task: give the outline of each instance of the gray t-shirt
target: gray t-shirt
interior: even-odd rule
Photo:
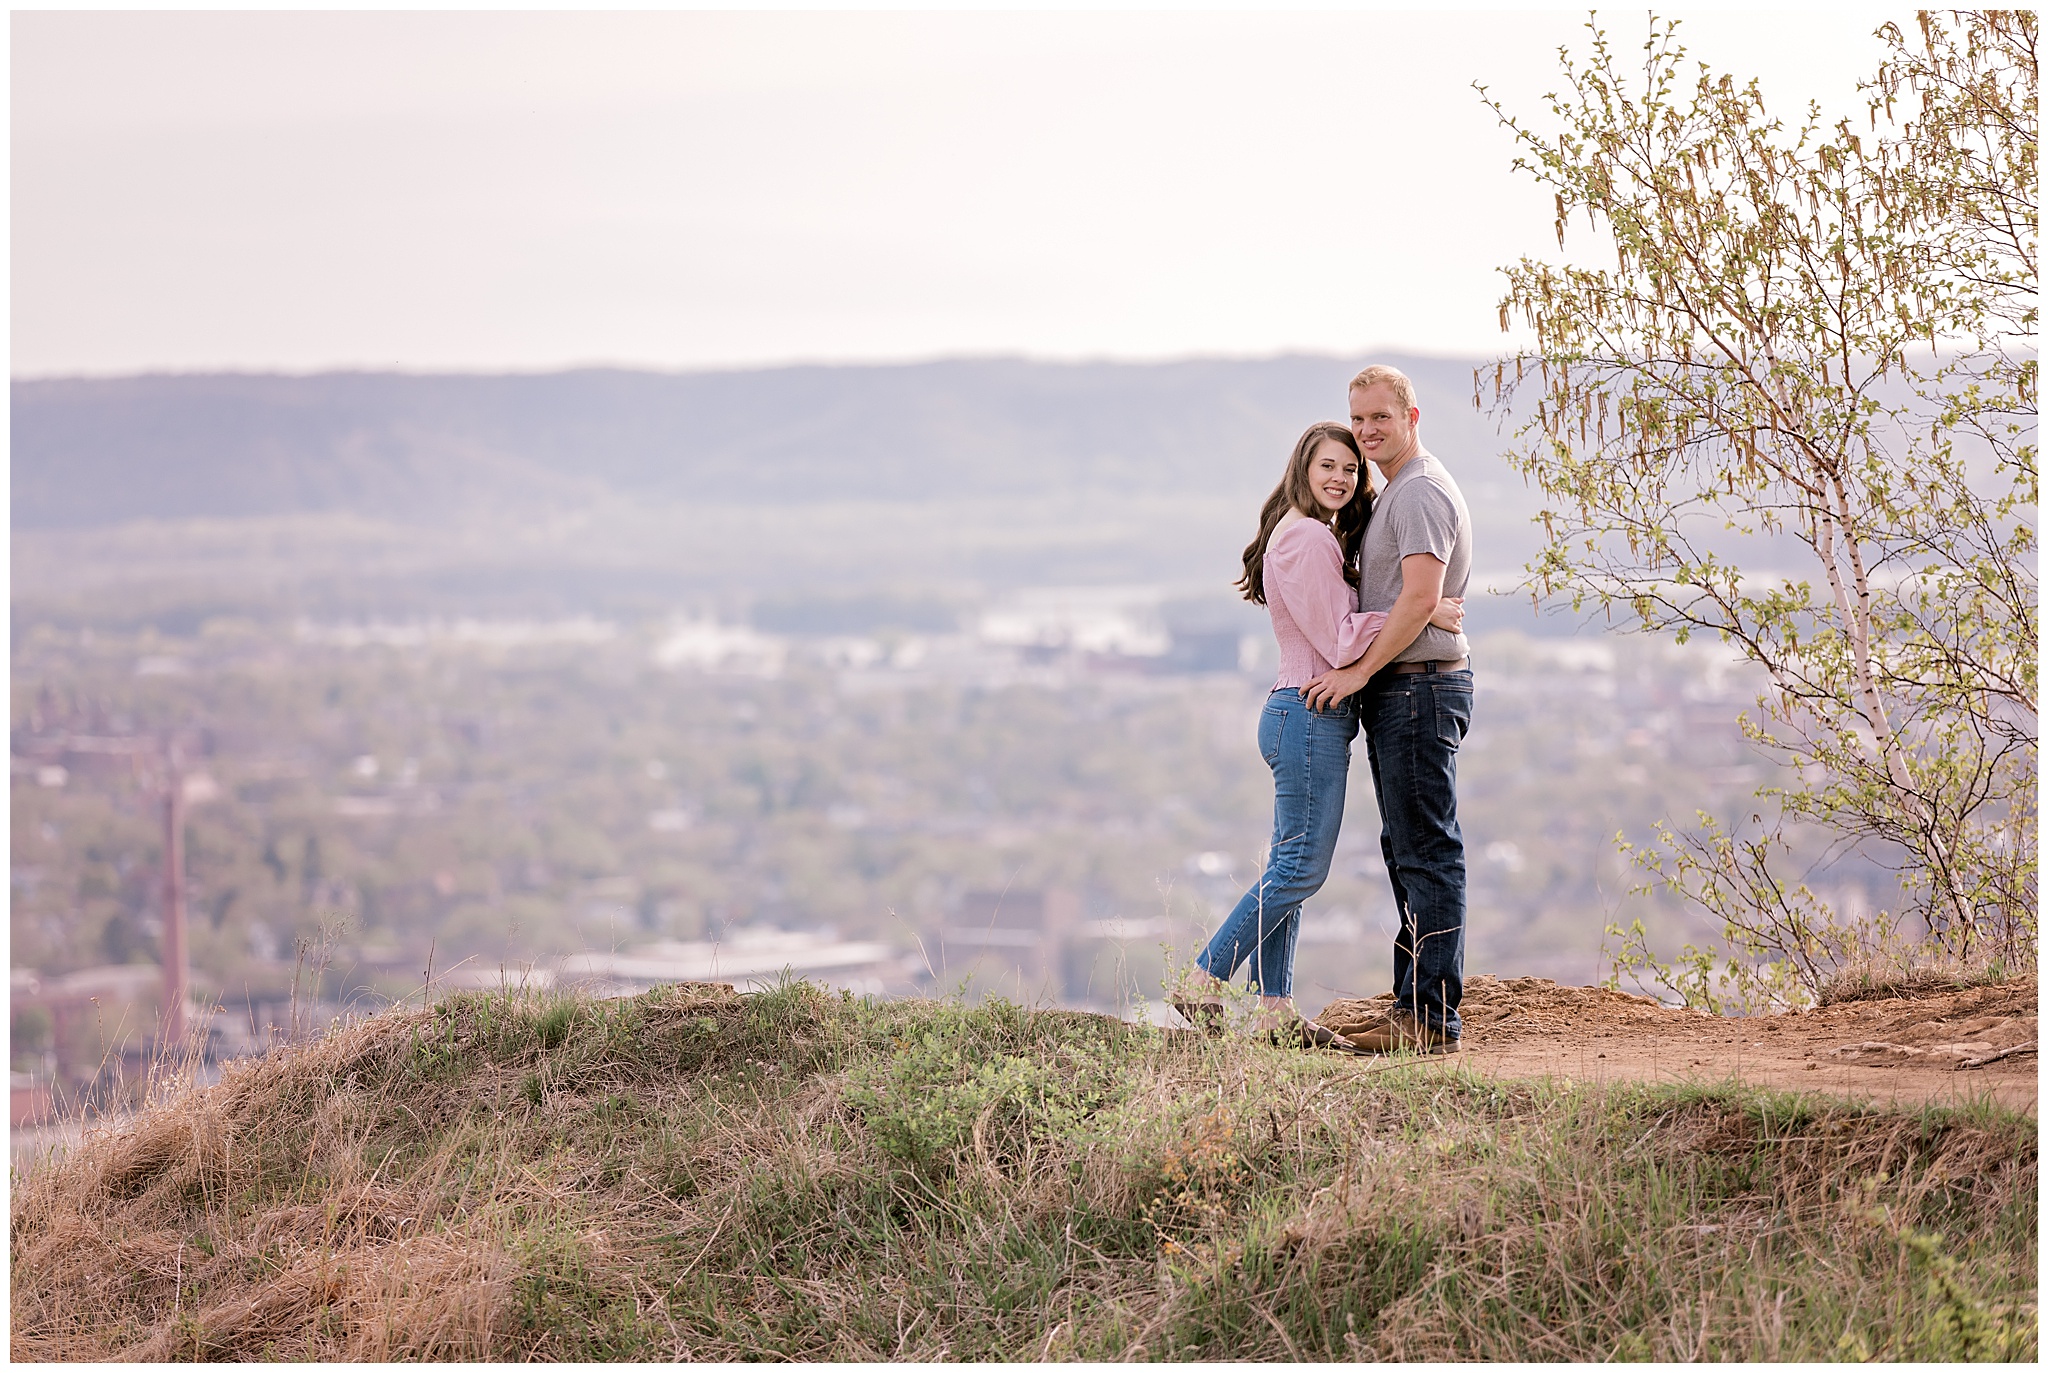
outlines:
[[[1402,559],[1415,554],[1430,553],[1445,564],[1444,597],[1464,596],[1469,582],[1472,556],[1471,520],[1462,492],[1441,462],[1424,450],[1409,461],[1377,497],[1362,546],[1359,604],[1363,611],[1390,611],[1402,588]],[[1414,641],[1396,656],[1395,661],[1454,660],[1468,655],[1468,640],[1427,623]]]

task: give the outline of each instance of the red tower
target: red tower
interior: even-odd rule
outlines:
[[[169,1053],[182,1046],[185,1032],[186,987],[188,982],[183,863],[183,780],[178,767],[175,745],[165,749],[164,834],[162,941],[161,949],[164,990],[164,1005],[160,1022],[159,1053]]]

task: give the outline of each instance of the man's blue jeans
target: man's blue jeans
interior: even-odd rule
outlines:
[[[1271,692],[1260,717],[1258,745],[1275,778],[1275,822],[1271,848],[1261,878],[1244,894],[1195,962],[1199,969],[1227,982],[1241,963],[1251,959],[1250,983],[1262,996],[1291,996],[1292,969],[1302,903],[1319,891],[1328,876],[1343,814],[1352,740],[1358,730],[1357,713],[1351,700],[1327,711],[1312,711],[1293,687]]]
[[[1394,988],[1397,1004],[1434,1028],[1459,1035],[1466,903],[1465,853],[1457,814],[1456,771],[1459,748],[1470,726],[1473,704],[1473,677],[1469,668],[1450,672],[1378,673],[1359,694],[1359,708],[1382,825],[1381,844],[1400,920],[1394,951]]]

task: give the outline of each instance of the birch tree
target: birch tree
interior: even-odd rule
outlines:
[[[1588,60],[1560,51],[1564,80],[1542,129],[1488,100],[1519,148],[1515,165],[1554,194],[1558,261],[1526,257],[1509,269],[1499,322],[1523,321],[1537,341],[1476,378],[1475,396],[1523,419],[1513,460],[1543,494],[1547,548],[1527,570],[1531,594],[1605,611],[1642,632],[1715,633],[1764,668],[1771,684],[1743,729],[1786,765],[1749,820],[1732,828],[1703,813],[1687,831],[1661,822],[1656,843],[1631,852],[1649,874],[1721,918],[1729,960],[1688,948],[1678,980],[1693,999],[1712,1000],[1716,984],[1752,1002],[1801,1002],[1837,967],[1903,932],[1930,953],[2031,965],[2036,943],[2037,574],[2035,568],[2037,241],[2035,16],[2030,12],[1923,13],[1911,29],[1884,25],[1885,62],[1863,89],[1868,119],[1776,118],[1758,87],[1686,62],[1675,23],[1653,19],[1639,54],[1620,55],[1594,21]],[[1815,823],[1899,868],[1901,909],[1852,921],[1785,875],[1784,823]],[[1641,924],[1623,934],[1626,957],[1649,961]]]

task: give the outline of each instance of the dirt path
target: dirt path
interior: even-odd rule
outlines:
[[[1890,1103],[1957,1105],[1988,1098],[2008,1108],[2038,1115],[2038,989],[2032,984],[2008,984],[1906,999],[1854,1002],[1790,1014],[1748,1018],[1718,1018],[1595,987],[1565,987],[1540,978],[1499,979],[1481,976],[1468,980],[1461,1012],[1465,1025],[1463,1061],[1475,1070],[1516,1077],[1553,1076],[1579,1081],[1715,1081],[1733,1077],[1750,1083]],[[1339,1032],[1380,1019],[1391,1002],[1390,994],[1375,999],[1333,1001],[1317,1018]]]

